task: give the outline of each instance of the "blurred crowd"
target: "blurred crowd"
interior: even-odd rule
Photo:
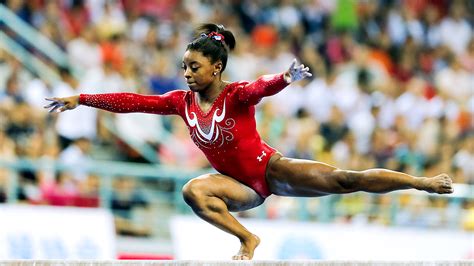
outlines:
[[[19,17],[49,38],[67,54],[71,67],[57,66],[43,58],[60,76],[59,82],[49,83],[30,72],[15,58],[0,49],[0,157],[5,160],[50,158],[71,165],[80,165],[94,158],[146,163],[155,161],[166,165],[192,169],[209,168],[208,163],[189,138],[185,125],[178,118],[139,114],[113,114],[81,106],[75,111],[49,115],[42,107],[48,103],[43,98],[68,96],[83,93],[132,92],[147,94],[162,94],[175,89],[187,89],[181,70],[182,56],[188,43],[192,40],[194,27],[203,22],[221,23],[236,35],[237,47],[231,55],[223,78],[232,81],[256,79],[260,75],[285,71],[294,57],[311,68],[313,78],[293,84],[277,95],[265,99],[257,107],[257,119],[259,130],[264,140],[287,156],[322,161],[341,168],[358,169],[382,167],[422,176],[430,176],[445,172],[452,176],[455,183],[474,184],[474,2],[441,0],[382,0],[376,1],[334,0],[222,0],[0,0],[5,5]],[[55,201],[58,195],[70,195],[74,198],[97,194],[99,178],[80,172],[48,175],[37,172],[20,172],[20,198],[33,203],[67,205],[72,203]],[[5,200],[7,174],[6,169],[0,169],[0,201]],[[152,147],[152,156],[144,156],[137,147]],[[76,204],[97,205],[98,201],[86,200]],[[5,31],[20,40],[4,26]]]

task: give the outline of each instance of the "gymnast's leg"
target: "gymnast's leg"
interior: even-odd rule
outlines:
[[[235,219],[228,211],[243,211],[257,206],[263,203],[264,199],[253,190],[241,183],[227,176],[220,174],[208,174],[193,179],[186,184],[183,188],[183,197],[186,202],[200,218],[225,231],[239,238],[241,245],[239,252],[232,258],[235,260],[248,260],[252,259],[254,252],[260,241],[258,237],[250,232]]]
[[[288,196],[321,196],[331,194],[340,194],[361,191],[377,193],[383,193],[392,191],[412,188],[429,192],[434,193],[444,194],[453,192],[452,181],[450,177],[446,174],[441,174],[434,177],[416,177],[404,173],[383,169],[371,169],[363,171],[358,171],[342,170],[332,166],[316,161],[295,159],[283,157],[276,153],[272,158],[267,169],[267,181],[271,192],[277,195]]]

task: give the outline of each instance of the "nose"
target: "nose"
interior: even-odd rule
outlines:
[[[190,70],[188,67],[186,70],[185,68],[184,75],[184,76],[187,80],[191,78]]]

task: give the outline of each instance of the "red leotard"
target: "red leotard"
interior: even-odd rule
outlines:
[[[262,76],[253,83],[243,82],[235,82],[226,86],[214,102],[208,111],[203,112],[196,101],[197,94],[191,91],[177,90],[169,92],[163,95],[142,95],[131,93],[90,94],[81,94],[79,100],[80,104],[119,113],[138,112],[151,113],[165,115],[173,114],[180,115],[187,125],[192,139],[197,146],[201,149],[211,164],[218,172],[231,177],[245,184],[253,189],[264,198],[271,194],[267,185],[265,177],[267,163],[276,150],[262,141],[256,129],[255,112],[255,106],[263,97],[273,95],[285,88],[288,84],[284,79],[282,74]]]

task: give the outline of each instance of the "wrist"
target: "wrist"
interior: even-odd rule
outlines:
[[[75,95],[74,97],[77,103],[77,105],[80,105],[84,103],[86,99],[85,100],[85,95],[83,94],[78,94],[80,95]]]
[[[290,84],[291,82],[291,76],[289,72],[290,71],[286,71],[285,73],[284,71],[283,78],[284,79],[286,83]]]
[[[424,190],[426,186],[425,183],[425,178],[421,177],[415,177],[415,178],[414,182],[413,187],[418,190]]]

